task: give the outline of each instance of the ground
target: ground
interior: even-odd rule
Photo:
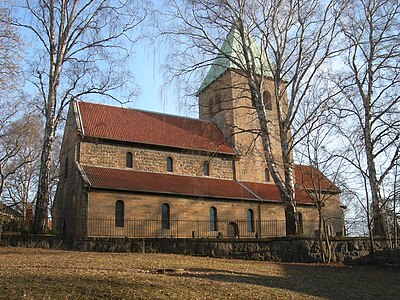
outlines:
[[[54,250],[0,247],[0,299],[214,299],[358,299],[398,299],[400,294],[400,270],[385,268],[307,264],[280,263],[234,260],[159,254],[77,252]]]

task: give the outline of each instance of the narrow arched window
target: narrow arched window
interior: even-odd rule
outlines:
[[[301,212],[298,212],[297,215],[299,227],[298,233],[301,235],[303,235],[303,217]]]
[[[205,161],[203,164],[203,170],[204,176],[209,176],[209,162]]]
[[[170,227],[170,207],[167,203],[163,203],[162,206],[162,229],[169,229]]]
[[[268,168],[265,168],[264,173],[266,183],[267,182],[271,181],[270,180],[270,173]]]
[[[126,157],[126,167],[128,168],[132,168],[133,166],[133,156],[131,152],[127,152]]]
[[[254,212],[252,209],[248,209],[247,212],[247,224],[248,232],[254,232],[255,227]]]
[[[173,172],[173,161],[172,157],[167,157],[167,172]]]
[[[218,223],[217,214],[217,209],[215,207],[211,207],[210,210],[210,231],[216,231],[218,230],[217,221]]]
[[[266,110],[272,110],[272,104],[271,95],[268,91],[264,91],[263,94],[263,100],[264,106]]]
[[[210,98],[212,99],[209,99],[208,104],[208,116],[206,116],[210,119],[212,119],[213,113],[214,102],[214,98]]]
[[[68,156],[65,160],[65,179],[69,178],[68,177],[68,167],[69,169],[68,162]]]
[[[124,202],[120,200],[117,200],[115,204],[115,226],[118,227],[124,227]]]

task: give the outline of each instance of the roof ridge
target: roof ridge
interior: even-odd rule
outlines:
[[[187,119],[195,121],[197,121],[208,124],[215,124],[215,122],[207,120],[199,119],[200,118],[186,116],[178,115],[170,113],[166,113],[142,109],[130,107],[125,107],[102,103],[92,102],[80,100],[77,100],[78,104],[82,103],[94,105],[111,107],[114,108],[118,108],[126,110],[135,111],[144,113],[149,114],[153,114],[163,116],[167,116],[176,118]]]
[[[86,136],[122,141],[133,142],[144,144],[166,146],[183,149],[187,149],[205,151],[215,153],[223,153],[231,155],[236,155],[235,151],[220,129],[215,122],[201,119],[162,113],[122,107],[90,102],[78,101],[78,106]]]

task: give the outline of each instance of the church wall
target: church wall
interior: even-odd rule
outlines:
[[[77,124],[76,115],[76,110],[74,110],[74,104],[71,104],[68,114],[66,125],[64,131],[63,141],[60,153],[60,163],[59,180],[53,206],[52,213],[53,221],[56,231],[66,235],[85,235],[83,223],[86,217],[87,209],[87,204],[85,200],[83,191],[84,183],[76,164],[78,153],[80,139],[76,125]],[[62,224],[66,220],[70,220],[73,218],[81,221],[77,222],[69,222]]]
[[[173,173],[191,176],[203,176],[203,165],[205,161],[209,161],[209,177],[227,179],[233,179],[232,158],[228,156],[224,157],[218,156],[210,156],[206,154],[201,155],[189,150],[183,150],[179,152],[156,150],[149,149],[131,146],[125,146],[99,143],[81,142],[80,163],[94,166],[126,169],[126,154],[130,151],[133,155],[133,164],[131,169],[138,171],[163,173],[167,173],[167,157],[172,157],[173,161]]]
[[[326,222],[332,225],[331,231],[337,236],[344,236],[344,215],[343,210],[340,206],[340,199],[339,194],[332,194],[326,202],[322,210],[323,216]],[[308,236],[312,235],[312,231],[318,224],[318,212],[316,208],[312,206],[302,206],[298,205],[297,211],[301,213],[304,221],[308,223],[316,223],[312,227],[307,229],[305,225],[305,231],[304,233]]]
[[[145,235],[156,236],[168,236],[191,237],[193,231],[210,236],[217,236],[220,231],[223,236],[227,236],[227,224],[231,221],[235,221],[239,226],[239,234],[243,236],[254,237],[256,232],[247,232],[247,209],[253,209],[255,220],[258,220],[258,214],[259,204],[255,202],[235,200],[222,200],[207,198],[198,198],[123,192],[101,191],[90,191],[88,199],[89,213],[88,236],[141,236]],[[262,224],[262,230],[264,234],[275,235],[276,231],[275,225],[278,224],[280,235],[285,235],[284,212],[281,203],[265,203],[260,205]],[[117,200],[123,200],[125,211],[124,216],[126,220],[124,227],[116,228],[114,223],[115,213],[115,205]],[[169,230],[161,229],[161,208],[163,203],[167,203],[170,208],[171,227]],[[217,211],[217,219],[220,221],[218,231],[209,231],[210,207],[215,207]],[[173,220],[179,220],[178,224]]]
[[[328,222],[332,223],[334,232],[339,236],[343,236],[345,235],[344,212],[342,206],[341,208],[340,195],[338,194],[334,194],[327,200],[324,207],[323,208],[323,213],[324,217]]]

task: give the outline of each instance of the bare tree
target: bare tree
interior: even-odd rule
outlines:
[[[13,160],[13,166],[19,165],[22,162],[26,162],[8,176],[3,196],[5,201],[17,211],[21,213],[25,218],[27,209],[33,208],[35,193],[37,189],[39,165],[40,163],[40,156],[42,141],[42,133],[41,129],[43,125],[39,115],[34,115],[25,117],[24,123],[26,121],[28,129],[24,133],[23,143]]]
[[[300,164],[297,168],[296,183],[308,196],[312,200],[318,211],[318,238],[320,246],[320,258],[322,262],[330,262],[331,258],[331,249],[329,237],[333,233],[328,230],[328,223],[333,226],[329,226],[338,230],[338,223],[342,228],[339,230],[345,235],[345,228],[342,227],[344,216],[343,211],[331,210],[330,204],[341,205],[339,195],[340,191],[339,188],[344,184],[342,175],[345,169],[345,160],[336,152],[342,150],[335,145],[338,136],[332,123],[336,121],[329,111],[327,106],[326,110],[321,114],[319,119],[304,125],[302,129],[304,138],[299,143],[295,151],[297,160]]]
[[[21,58],[22,43],[18,32],[11,24],[11,12],[8,1],[0,3],[0,97],[4,99],[10,97],[10,93],[16,92],[17,81],[20,75],[20,67],[19,62]]]
[[[251,105],[254,109],[254,119],[258,121],[259,127],[251,130],[261,141],[264,150],[263,154],[273,179],[278,187],[285,210],[287,234],[297,234],[299,227],[296,210],[293,167],[293,148],[300,137],[298,133],[302,125],[294,127],[295,119],[301,105],[308,100],[308,92],[313,86],[313,81],[326,61],[336,53],[332,43],[336,33],[336,21],[341,8],[333,1],[272,1],[250,0],[220,1],[205,0],[177,1],[167,1],[168,6],[165,15],[169,25],[167,29],[162,29],[163,35],[168,35],[179,48],[179,54],[175,53],[168,58],[172,62],[168,70],[176,77],[181,78],[197,79],[200,75],[196,71],[209,67],[217,55],[230,61],[230,67],[246,77],[247,85],[241,88],[250,94]],[[273,127],[266,111],[268,103],[263,94],[264,86],[272,82],[275,88],[272,97],[275,108],[273,118],[276,122]],[[241,49],[232,55],[226,53],[223,43],[225,37],[230,34]],[[276,136],[279,142],[280,153],[274,153],[273,146]],[[314,118],[312,113],[307,120]]]
[[[31,137],[32,125],[31,119],[29,115],[24,115],[18,119],[17,113],[13,114],[8,114],[7,116],[13,115],[13,118],[9,117],[6,119],[2,117],[2,124],[0,127],[0,197],[3,208],[3,194],[7,186],[7,180],[26,165],[31,163],[34,158],[33,158],[30,150],[26,151],[25,145]],[[1,231],[2,224],[0,224],[0,229]],[[3,109],[7,111],[7,108]]]
[[[344,67],[341,74],[337,80],[337,84],[342,94],[341,114],[343,118],[341,122],[343,134],[347,140],[348,148],[354,154],[345,156],[355,169],[365,180],[365,198],[371,200],[372,206],[373,235],[387,236],[387,228],[384,213],[384,205],[382,195],[382,185],[385,179],[398,162],[400,151],[400,98],[399,94],[400,80],[399,64],[400,60],[400,50],[398,46],[400,42],[399,30],[400,22],[400,4],[393,0],[374,1],[366,0],[347,1],[346,13],[341,18],[340,27],[343,34],[343,43],[349,46],[343,55]]]
[[[17,15],[14,25],[24,28],[31,38],[36,51],[32,58],[32,82],[38,90],[37,106],[43,113],[45,117],[44,134],[34,220],[32,229],[36,234],[46,231],[48,213],[49,195],[49,189],[51,174],[53,144],[59,123],[63,116],[65,108],[71,100],[94,94],[111,98],[117,100],[116,92],[121,90],[130,82],[131,74],[123,70],[125,61],[129,54],[129,47],[133,41],[130,35],[134,28],[142,21],[146,14],[144,1],[139,3],[133,0],[87,1],[20,0],[16,1]],[[128,93],[126,101],[132,93]],[[127,41],[130,45],[126,46]]]

